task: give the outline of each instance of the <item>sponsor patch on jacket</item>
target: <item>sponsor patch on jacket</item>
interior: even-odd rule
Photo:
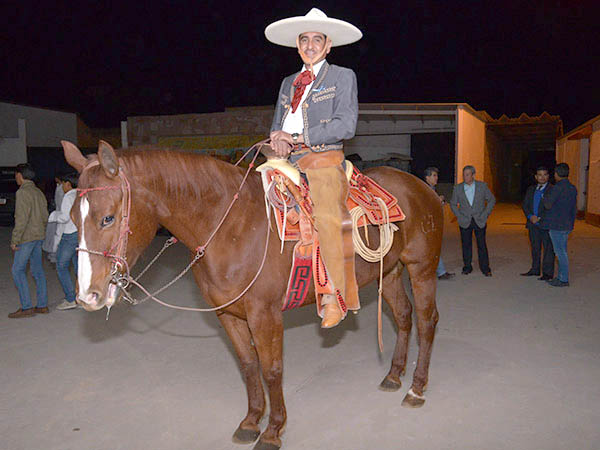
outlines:
[[[280,103],[284,106],[289,103],[289,96],[282,94],[281,97]]]

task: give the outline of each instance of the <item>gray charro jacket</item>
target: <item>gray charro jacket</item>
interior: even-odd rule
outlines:
[[[305,145],[318,152],[343,149],[342,141],[354,137],[358,116],[357,78],[352,70],[334,65],[329,65],[326,60],[316,77],[311,89],[302,105],[298,106],[302,109],[304,125],[303,137]],[[294,90],[293,83],[300,71],[285,78],[281,85],[272,124],[271,131],[281,130],[286,116],[291,107]]]
[[[482,229],[486,224],[486,222],[496,202],[495,198],[485,182],[474,180],[476,184],[472,207],[469,203],[464,190],[464,182],[459,184],[455,185],[450,203],[451,210],[456,215],[460,228],[468,228],[473,218],[478,226]]]

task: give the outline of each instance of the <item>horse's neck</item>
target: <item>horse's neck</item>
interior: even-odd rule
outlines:
[[[213,231],[217,229],[230,204],[233,202],[241,181],[240,170],[232,166],[219,163],[215,166],[219,170],[199,172],[190,183],[198,183],[193,186],[189,185],[182,185],[180,190],[172,188],[168,189],[162,188],[151,180],[145,181],[144,189],[150,192],[154,199],[155,209],[154,213],[158,223],[167,229],[188,247],[193,249],[205,243]],[[264,209],[262,188],[259,180],[255,174],[250,174],[239,193],[239,197],[223,224],[220,228],[228,228],[239,220],[240,210],[252,211],[260,209],[264,219]],[[208,160],[212,165],[216,162]],[[244,222],[249,222],[246,216]]]

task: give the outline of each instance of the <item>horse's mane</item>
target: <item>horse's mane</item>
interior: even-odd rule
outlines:
[[[174,199],[194,197],[199,200],[209,195],[221,196],[238,186],[243,176],[243,171],[238,167],[207,155],[177,150],[166,150],[162,149],[135,147],[118,151],[117,155],[121,158],[125,170],[136,178],[140,178],[147,187],[157,191],[163,191]]]

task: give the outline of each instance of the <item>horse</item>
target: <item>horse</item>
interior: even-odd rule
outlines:
[[[234,347],[246,387],[248,404],[247,414],[233,433],[235,443],[256,443],[254,450],[272,450],[281,448],[281,436],[287,417],[282,386],[282,349],[283,339],[282,306],[292,262],[293,243],[286,242],[282,253],[280,239],[274,232],[267,240],[269,223],[265,214],[264,193],[260,177],[254,170],[249,174],[227,218],[218,226],[245,176],[244,169],[206,155],[149,148],[132,148],[115,151],[107,142],[100,141],[97,154],[85,157],[73,143],[62,141],[65,158],[80,174],[79,194],[70,213],[79,233],[78,303],[88,311],[110,308],[118,296],[113,277],[115,270],[123,270],[122,262],[133,266],[161,226],[168,230],[194,254],[200,244],[213,234],[211,243],[203,249],[191,271],[205,301],[215,307],[226,304],[246,286],[250,287],[241,299],[216,313]],[[431,355],[438,315],[436,304],[436,269],[439,259],[443,230],[443,215],[440,199],[425,183],[412,175],[390,167],[369,168],[365,173],[395,196],[407,218],[398,224],[391,249],[383,260],[382,297],[390,307],[397,329],[397,339],[390,370],[379,386],[382,390],[397,391],[401,386],[401,377],[405,372],[409,337],[412,326],[412,306],[405,291],[401,276],[405,266],[409,272],[416,312],[419,350],[411,387],[402,402],[403,406],[418,407],[424,404]],[[369,263],[356,256],[357,283],[362,287],[381,276],[379,263]],[[270,411],[267,428],[261,434],[259,423],[265,411],[266,403],[261,374],[267,388]],[[379,230],[369,225],[369,242],[376,248],[379,242]],[[124,241],[123,254],[117,263],[107,255]],[[265,252],[264,268],[255,282],[251,284]],[[314,286],[311,287],[306,304],[314,300]],[[128,226],[123,234],[124,220]]]

